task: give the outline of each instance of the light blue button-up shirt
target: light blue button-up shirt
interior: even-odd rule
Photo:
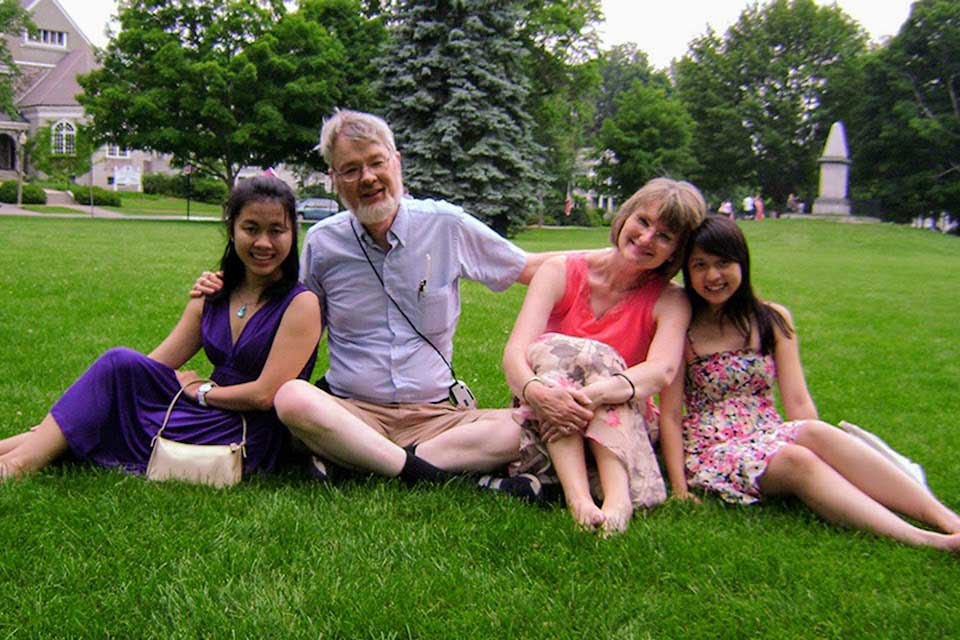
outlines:
[[[459,278],[480,281],[494,291],[504,290],[518,278],[526,263],[526,253],[459,208],[442,201],[403,199],[396,217],[387,234],[389,252],[378,247],[351,213],[344,212],[315,224],[307,233],[302,256],[301,279],[321,300],[323,322],[328,334],[329,368],[325,378],[335,394],[382,404],[432,402],[447,398],[452,374],[436,352],[418,336],[387,296],[385,289],[417,327],[452,363],[454,333],[460,313]],[[359,245],[358,236],[384,284],[378,280]]]

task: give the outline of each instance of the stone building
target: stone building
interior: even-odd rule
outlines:
[[[20,147],[42,128],[49,128],[54,153],[72,154],[74,150],[78,125],[85,124],[84,112],[76,97],[82,90],[76,78],[96,68],[94,47],[57,0],[21,0],[21,6],[29,12],[38,30],[34,36],[25,32],[17,36],[5,36],[8,49],[21,73],[15,88],[15,100],[18,110],[17,118],[0,113],[0,180],[16,178],[20,161]],[[146,173],[171,171],[166,158],[154,153],[104,146],[93,153],[92,185],[110,189],[125,190],[141,190],[141,178]],[[74,178],[79,185],[91,184],[90,173]],[[24,168],[26,176],[33,173],[28,160]]]

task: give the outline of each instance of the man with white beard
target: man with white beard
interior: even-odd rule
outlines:
[[[301,279],[321,300],[323,322],[328,332],[329,370],[315,387],[306,382],[284,385],[275,396],[275,407],[283,423],[313,452],[316,471],[325,476],[324,459],[357,469],[412,481],[442,479],[452,473],[495,470],[518,457],[520,429],[507,410],[479,410],[472,407],[472,394],[453,378],[452,341],[460,311],[460,277],[481,282],[498,292],[516,282],[527,283],[548,254],[527,254],[458,207],[445,202],[404,197],[400,156],[387,123],[372,114],[341,110],[324,122],[318,147],[327,163],[339,196],[349,210],[315,224],[307,233],[302,256]],[[531,498],[539,491],[535,477],[511,479],[506,491]]]

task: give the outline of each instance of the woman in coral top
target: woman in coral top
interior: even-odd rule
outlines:
[[[503,363],[508,384],[521,403],[517,415],[522,422],[521,460],[511,467],[511,474],[533,474],[539,479],[559,479],[572,517],[582,526],[607,532],[625,531],[635,506],[653,506],[666,499],[665,487],[650,443],[656,426],[651,397],[672,380],[680,364],[690,309],[682,288],[668,281],[679,269],[688,235],[705,217],[705,202],[694,185],[659,177],[646,184],[623,205],[611,224],[611,249],[556,257],[543,264],[534,277],[504,352]],[[597,506],[594,495],[603,501]]]

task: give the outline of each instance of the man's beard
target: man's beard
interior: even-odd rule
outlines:
[[[392,195],[388,195],[382,202],[372,205],[360,205],[352,212],[355,216],[362,224],[367,225],[376,224],[385,220],[397,210],[399,203]]]

